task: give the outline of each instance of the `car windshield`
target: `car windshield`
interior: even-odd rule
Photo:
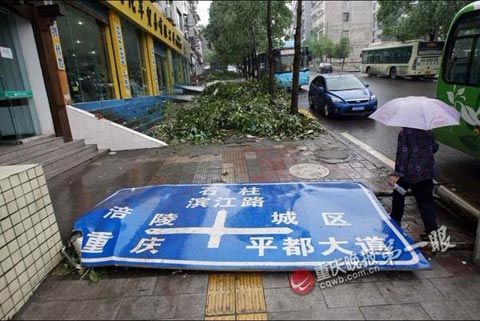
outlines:
[[[350,76],[346,76],[348,77],[338,77],[326,78],[327,89],[330,91],[353,90],[356,89],[362,89],[365,87],[363,83],[358,79],[356,77]]]

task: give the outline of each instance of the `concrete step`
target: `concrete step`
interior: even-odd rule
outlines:
[[[97,150],[96,145],[89,145],[88,148],[81,152],[70,157],[64,159],[58,163],[55,163],[48,167],[48,171],[46,173],[46,179],[50,181],[54,179],[56,180],[70,176],[76,173],[85,166],[99,158],[107,154],[109,151],[108,149],[102,150]]]
[[[0,165],[8,165],[16,162],[17,159],[24,159],[26,155],[34,155],[43,151],[47,151],[50,149],[58,147],[64,144],[62,136],[57,138],[51,138],[39,139],[23,144],[12,146],[0,146]]]
[[[83,156],[83,155],[91,153],[97,150],[96,145],[85,145],[80,148],[70,151],[66,153],[60,154],[48,159],[43,165],[44,171],[47,173],[57,169],[64,168],[68,170],[70,163],[75,161],[75,159]]]
[[[65,143],[62,142],[62,144],[57,146],[51,146],[53,147],[43,149],[31,154],[26,154],[22,156],[11,162],[11,164],[40,164],[45,165],[49,164],[51,159],[55,159],[63,155],[70,153],[76,150],[80,151],[85,145],[83,140],[78,140]]]

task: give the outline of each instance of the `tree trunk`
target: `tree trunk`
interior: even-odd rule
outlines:
[[[243,60],[242,72],[246,80],[248,80],[248,67],[247,62],[248,60],[245,56]]]
[[[254,77],[254,51],[252,50],[250,57],[250,78],[253,79]]]
[[[296,25],[296,29],[294,37],[294,48],[295,54],[294,52],[293,72],[291,94],[291,103],[290,114],[298,114],[298,105],[299,83],[299,70],[301,50],[301,26],[302,4],[302,0],[297,0]]]
[[[273,101],[274,97],[275,86],[274,67],[273,47],[272,30],[271,12],[272,0],[268,0],[267,3],[267,26],[268,48],[268,59],[269,83],[268,88],[270,96],[270,100]]]

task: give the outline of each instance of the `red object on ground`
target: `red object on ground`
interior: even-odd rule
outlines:
[[[289,277],[289,281],[291,289],[296,293],[300,295],[303,295],[308,293],[311,292],[315,285],[315,279],[312,273],[308,271],[304,270],[297,270]]]

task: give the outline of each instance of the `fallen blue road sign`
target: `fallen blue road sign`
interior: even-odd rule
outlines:
[[[408,237],[390,218],[372,192],[361,183],[339,182],[321,182],[317,183],[259,183],[237,184],[181,185],[162,185],[119,190],[76,221],[74,231],[82,232],[81,247],[81,264],[90,267],[114,265],[164,268],[216,270],[252,270],[289,271],[299,269],[313,270],[328,265],[343,270],[377,267],[384,270],[410,270],[430,267],[429,263]]]

